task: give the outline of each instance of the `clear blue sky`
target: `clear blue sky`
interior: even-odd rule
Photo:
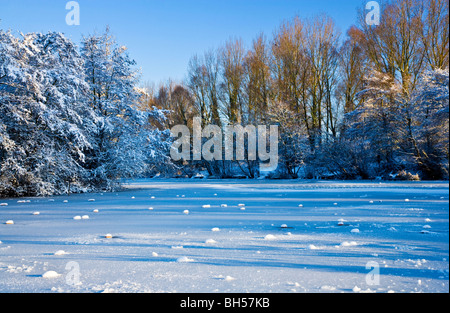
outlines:
[[[357,9],[363,7],[367,0],[219,0],[78,0],[80,7],[80,26],[68,26],[65,21],[68,12],[65,8],[67,0],[0,0],[0,29],[10,29],[15,33],[59,31],[64,33],[78,44],[82,36],[96,32],[100,33],[109,25],[118,42],[128,47],[131,57],[135,59],[142,70],[142,81],[149,81],[157,83],[168,78],[182,80],[185,76],[189,59],[195,54],[200,54],[209,49],[218,47],[231,37],[240,37],[249,46],[258,33],[263,32],[270,38],[273,32],[283,20],[288,20],[297,15],[304,17],[311,17],[324,12],[333,18],[343,34],[356,21]]]

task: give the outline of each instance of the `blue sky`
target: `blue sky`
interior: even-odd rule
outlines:
[[[15,33],[59,31],[64,33],[78,44],[82,36],[96,32],[100,33],[109,25],[118,42],[128,47],[131,57],[135,59],[142,70],[142,81],[160,82],[169,78],[182,81],[186,73],[188,61],[195,54],[200,54],[209,49],[218,47],[230,38],[240,37],[248,46],[260,32],[264,32],[269,38],[282,21],[291,19],[295,16],[310,17],[323,13],[333,17],[343,34],[356,21],[357,9],[363,7],[367,1],[361,0],[199,0],[78,0],[80,7],[80,26],[68,26],[65,21],[68,12],[65,8],[67,0],[0,0],[0,29],[10,29]]]

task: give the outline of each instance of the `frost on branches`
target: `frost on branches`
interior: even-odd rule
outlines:
[[[329,164],[336,164],[336,169],[348,173],[350,177],[359,176],[366,178],[373,177],[378,175],[393,178],[393,173],[405,173],[407,179],[418,179],[418,175],[407,173],[419,173],[423,179],[448,179],[449,175],[449,124],[449,69],[435,69],[424,72],[420,77],[418,84],[410,96],[405,94],[400,83],[388,75],[377,72],[370,73],[367,78],[366,89],[357,94],[362,100],[359,107],[345,116],[345,126],[339,143],[335,145],[334,156]]]
[[[418,85],[413,104],[414,114],[416,121],[413,133],[415,140],[415,158],[422,171],[428,175],[428,178],[435,179],[443,178],[435,175],[435,173],[444,173],[442,176],[448,180],[449,174],[449,165],[448,161],[449,155],[449,71],[448,68],[446,70],[438,69],[428,71],[422,77]]]
[[[125,47],[119,47],[107,33],[101,36],[91,36],[83,40],[81,51],[68,39],[59,33],[38,34],[32,33],[16,38],[11,33],[0,31],[0,196],[45,195],[111,189],[119,178],[134,176],[145,171],[156,162],[164,162],[168,143],[164,143],[168,134],[151,126],[150,121],[155,118],[164,119],[164,114],[156,109],[145,111],[138,110],[135,106],[141,95],[134,87],[137,82],[137,72],[134,68],[135,63],[128,57]]]

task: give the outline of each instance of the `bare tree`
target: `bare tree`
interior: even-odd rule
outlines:
[[[273,95],[271,71],[271,53],[264,34],[260,34],[253,42],[252,49],[247,54],[245,60],[245,76],[246,112],[247,115],[246,120],[253,123],[267,122],[267,114],[270,105],[273,100]]]
[[[438,69],[445,69],[449,67],[449,0],[429,0],[425,2],[425,16],[421,34],[425,52],[426,61],[433,70]]]
[[[368,70],[362,49],[359,44],[358,37],[359,32],[354,26],[347,33],[349,38],[344,42],[340,50],[340,81],[338,85],[337,97],[342,99],[344,103],[344,113],[348,113],[354,111],[358,105],[357,93],[362,91],[364,83],[364,73]]]
[[[220,50],[220,58],[222,70],[222,104],[224,115],[230,125],[231,124],[241,123],[243,115],[243,93],[244,67],[245,49],[241,39],[229,40]]]

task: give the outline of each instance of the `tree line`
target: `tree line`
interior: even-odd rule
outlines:
[[[279,166],[268,176],[272,178],[414,179],[448,179],[449,163],[449,69],[448,0],[389,0],[381,4],[381,25],[373,26],[365,24],[365,8],[360,8],[356,24],[342,35],[330,17],[323,14],[308,20],[296,17],[281,24],[271,36],[259,34],[248,47],[241,39],[230,39],[220,47],[191,57],[185,81],[176,83],[169,81],[156,88],[140,88],[139,73],[126,48],[118,44],[109,31],[84,37],[79,47],[62,34],[54,32],[13,35],[11,31],[0,31],[0,196],[44,195],[115,189],[122,178],[161,174],[173,177],[191,177],[203,169],[212,177],[259,177],[265,165],[248,158],[241,161],[210,160],[172,161],[169,154],[172,141],[169,130],[176,125],[186,125],[192,129],[194,117],[200,117],[200,125],[277,125],[279,130]]]
[[[170,81],[149,89],[149,95],[146,104],[171,111],[165,124],[168,128],[180,124],[191,126],[193,116],[200,116],[204,125],[278,125],[280,130],[279,154],[280,162],[277,172],[271,175],[275,178],[332,178],[353,179],[357,178],[448,179],[449,159],[448,130],[448,85],[449,49],[448,16],[449,2],[445,0],[393,0],[381,2],[381,20],[378,26],[365,24],[367,11],[363,7],[359,11],[356,24],[342,35],[331,17],[322,14],[309,20],[296,17],[281,24],[271,37],[260,33],[248,47],[239,39],[230,39],[220,47],[192,57],[187,72],[187,77],[181,84]],[[252,161],[232,162],[212,161],[176,163],[180,175],[190,175],[200,168],[207,170],[210,175],[223,178],[238,175],[258,178],[260,164]]]

